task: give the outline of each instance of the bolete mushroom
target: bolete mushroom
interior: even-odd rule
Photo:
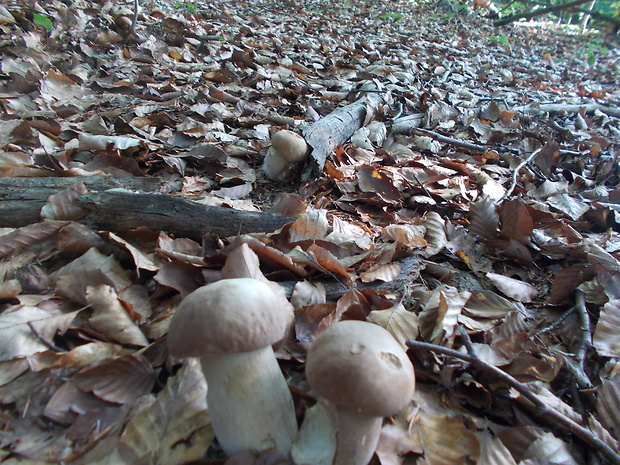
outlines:
[[[268,151],[264,159],[262,169],[268,178],[275,181],[284,181],[289,177],[291,172],[298,164],[306,159],[309,153],[309,148],[304,138],[296,133],[289,130],[282,130],[275,133],[271,139],[271,147]]]
[[[307,355],[305,370],[308,383],[321,402],[325,403],[331,413],[332,425],[336,433],[336,450],[333,465],[366,465],[371,459],[378,443],[383,417],[397,414],[412,400],[415,387],[415,377],[413,367],[405,351],[387,330],[372,323],[352,320],[339,322],[327,329],[314,340]]]
[[[202,287],[187,295],[179,306],[171,320],[168,333],[168,346],[170,354],[179,358],[200,357],[202,370],[207,382],[207,406],[214,433],[223,449],[229,456],[246,449],[266,450],[274,448],[287,457],[297,430],[297,426],[292,397],[271,346],[284,336],[290,309],[283,306],[267,284],[250,278],[220,280]]]

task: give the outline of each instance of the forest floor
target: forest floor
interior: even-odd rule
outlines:
[[[296,309],[290,337],[277,351],[301,420],[315,401],[303,374],[307,348],[322,331],[341,319],[367,320],[385,327],[409,352],[418,376],[415,398],[401,414],[385,421],[374,461],[382,465],[479,463],[487,465],[620,463],[620,169],[620,50],[617,39],[566,31],[550,23],[519,23],[497,28],[473,11],[454,12],[445,4],[392,1],[234,1],[143,3],[134,28],[132,4],[72,1],[0,5],[0,173],[0,464],[285,464],[274,452],[225,458],[215,442],[205,399],[206,385],[197,363],[170,358],[166,344],[168,324],[182,298],[199,286],[225,278],[249,277],[270,282]],[[274,182],[260,170],[273,133],[284,128],[305,136],[313,149],[308,159]],[[165,228],[157,221],[163,198],[183,199],[217,217],[234,210],[215,230],[173,204]],[[346,108],[348,129],[331,122],[322,138],[310,142],[310,130]],[[314,446],[299,442],[298,449],[312,455]],[[279,227],[265,227],[268,212]]]

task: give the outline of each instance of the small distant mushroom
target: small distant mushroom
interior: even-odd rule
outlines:
[[[224,451],[230,456],[240,451],[249,449],[264,450],[274,448],[287,457],[297,430],[297,424],[292,397],[271,346],[284,337],[289,311],[275,295],[267,284],[250,278],[238,278],[221,280],[202,287],[187,295],[179,306],[171,320],[168,335],[168,351],[177,358],[200,357],[202,369],[207,382],[207,403],[210,419],[216,436]]]
[[[336,436],[336,450],[332,465],[366,465],[371,459],[378,443],[383,417],[397,414],[412,400],[415,387],[415,377],[413,367],[405,351],[387,330],[375,324],[361,321],[343,321],[335,324],[318,336],[309,349],[305,369],[307,380],[313,391],[330,412]]]
[[[306,159],[309,153],[309,148],[304,138],[296,133],[289,130],[282,130],[275,133],[271,139],[271,147],[268,151],[265,157],[262,168],[267,177],[274,181],[284,181],[289,177],[293,169]]]

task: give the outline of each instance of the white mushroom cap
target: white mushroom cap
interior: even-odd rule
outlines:
[[[273,135],[271,141],[272,145],[265,157],[262,168],[268,178],[275,181],[283,181],[287,179],[293,170],[293,168],[306,159],[309,153],[309,147],[303,137],[289,130],[281,130]]]
[[[186,296],[179,306],[170,323],[168,334],[168,346],[171,354],[179,358],[192,357],[206,357],[222,354],[248,352],[271,345],[283,338],[289,318],[290,309],[284,306],[266,283],[249,278],[238,278],[221,280],[198,289]]]
[[[308,154],[308,145],[303,137],[296,133],[289,130],[281,130],[274,134],[271,139],[272,146],[283,158],[289,162],[297,162],[305,160]]]
[[[341,408],[346,408],[369,416],[382,417],[397,414],[413,397],[415,386],[415,377],[412,364],[403,348],[386,329],[374,324],[360,321],[343,321],[335,324],[320,335],[312,344],[308,353],[305,368],[308,382],[316,394]]]

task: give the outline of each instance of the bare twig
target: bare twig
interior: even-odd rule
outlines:
[[[443,143],[477,152],[485,152],[488,148],[488,147],[449,137],[429,130],[418,128],[414,128],[410,131],[415,135],[420,136],[426,136]]]
[[[517,183],[517,178],[521,169],[532,161],[540,152],[538,149],[531,154],[524,160],[520,162],[514,170],[512,174],[512,179],[510,187],[506,191],[504,195],[500,200],[500,203],[507,199],[512,193]]]
[[[63,352],[63,349],[62,349],[55,345],[52,341],[48,340],[45,336],[40,333],[32,323],[33,322],[28,322],[28,325],[31,330],[36,337],[45,345],[49,348],[57,352]]]
[[[500,379],[520,393],[522,397],[515,399],[527,408],[533,409],[536,414],[550,425],[562,431],[572,433],[593,449],[602,455],[611,463],[615,465],[620,465],[620,456],[608,445],[590,431],[556,410],[552,409],[531,390],[525,385],[504,371],[477,358],[442,346],[410,340],[406,342],[409,348],[427,350],[446,355],[467,362],[493,376]]]
[[[573,306],[558,318],[550,325],[540,330],[532,336],[532,339],[537,339],[541,335],[545,333],[553,330],[560,326],[568,317],[576,311],[576,307]]]
[[[585,294],[581,291],[577,289],[576,296],[576,306],[575,304],[580,321],[580,336],[575,351],[575,358],[583,370],[584,368],[584,364],[588,348],[591,346],[592,340],[589,317],[585,302]]]

